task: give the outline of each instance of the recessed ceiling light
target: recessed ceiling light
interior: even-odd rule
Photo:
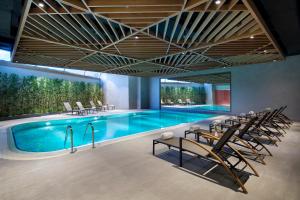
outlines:
[[[38,2],[38,6],[42,8],[44,7],[44,3],[40,2],[39,4]]]
[[[250,35],[250,39],[254,39],[254,38],[253,34],[251,37]]]
[[[182,54],[185,54],[185,52],[182,52]]]
[[[17,63],[18,63],[18,61],[14,61]]]
[[[273,60],[273,62],[276,62],[278,60]]]
[[[264,53],[268,53],[268,51],[266,50],[264,50]]]
[[[216,0],[215,3],[217,5],[219,5],[221,2],[221,0]]]
[[[139,37],[137,36],[135,36],[135,39],[139,39]]]

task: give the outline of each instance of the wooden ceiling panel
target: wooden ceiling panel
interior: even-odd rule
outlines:
[[[219,84],[230,83],[231,81],[231,73],[219,73],[217,74],[213,74],[199,75],[195,76],[183,77],[174,78],[173,80],[182,81],[198,83],[202,84],[205,83]]]
[[[131,37],[118,43],[116,46],[122,54],[123,55],[139,59],[147,59],[159,56],[165,53],[169,47],[167,43],[152,37],[142,34],[138,34],[136,35]],[[172,45],[171,50],[174,51],[180,51],[180,49]]]
[[[72,67],[78,69],[86,69],[103,72],[141,76],[159,76],[180,73],[190,71],[243,64],[257,63],[283,59],[281,52],[274,38],[266,26],[261,17],[250,0],[226,0],[217,5],[213,0],[137,0],[131,1],[115,0],[111,1],[101,0],[29,0],[25,7],[15,45],[12,55],[14,62],[26,62],[32,64],[37,64],[62,67]]]

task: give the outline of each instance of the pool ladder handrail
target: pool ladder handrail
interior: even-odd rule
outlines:
[[[71,152],[69,153],[75,153],[76,149],[75,151],[74,144],[74,139],[73,135],[74,137],[72,126],[70,125],[68,125],[66,129],[65,139],[64,143],[64,147],[66,147],[66,143],[68,139],[69,132],[70,130],[70,136],[71,148]]]
[[[84,139],[86,135],[88,128],[91,127],[92,133],[92,148],[95,148],[95,140],[94,136],[95,138],[94,128],[93,124],[90,122],[89,122],[86,127],[85,132],[83,138]]]

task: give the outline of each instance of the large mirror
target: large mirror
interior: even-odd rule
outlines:
[[[232,109],[230,108],[231,104],[231,73],[220,73],[218,74],[213,74],[203,75],[184,77],[180,77],[168,79],[161,79],[161,93],[160,97],[161,101],[161,109],[166,110],[182,111],[195,112],[228,112]]]

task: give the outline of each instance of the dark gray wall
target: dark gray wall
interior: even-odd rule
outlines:
[[[192,75],[213,73],[226,72],[231,72],[232,74],[231,92],[232,106],[232,113],[237,114],[244,112],[249,112],[250,110],[259,111],[267,107],[275,108],[284,105],[289,106],[286,112],[288,116],[295,120],[300,121],[300,55],[288,57],[283,61],[267,63],[250,65],[246,65],[229,68],[223,69],[225,68],[189,73],[185,75]],[[159,91],[160,87],[159,82],[159,78],[150,78],[150,108],[155,109],[159,109]]]
[[[268,107],[275,108],[284,105],[288,105],[287,113],[292,119],[300,120],[300,56],[293,56],[287,58],[285,61],[262,64],[243,66],[231,69],[232,75],[232,112],[237,113],[246,112],[250,110],[258,111]]]
[[[129,77],[129,109],[137,109],[138,107],[138,98],[139,94],[138,93],[139,87],[139,83],[138,78],[134,77]]]
[[[156,77],[151,77],[153,78],[149,78],[149,97],[150,109],[160,109],[160,78]]]

